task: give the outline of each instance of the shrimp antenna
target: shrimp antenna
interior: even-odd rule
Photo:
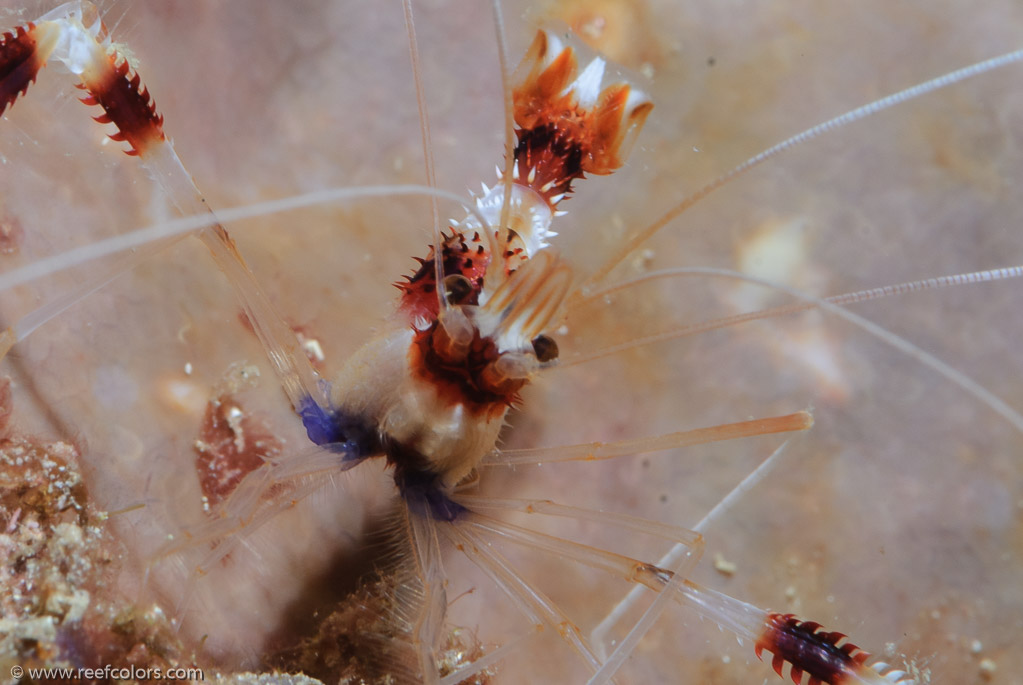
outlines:
[[[432,188],[437,186],[429,115],[426,99],[411,0],[403,0],[404,17],[407,32],[411,65],[415,85],[426,176],[426,185]],[[447,295],[443,284],[444,278],[443,251],[442,247],[444,239],[441,230],[438,203],[435,196],[431,196],[430,202],[432,218],[434,249],[434,265],[437,299],[441,311],[448,308]]]
[[[500,182],[503,187],[503,201],[497,230],[501,230],[508,225],[512,196],[512,189],[514,182],[516,133],[515,135],[514,107],[508,62],[508,48],[500,0],[492,0],[495,35],[500,68],[504,121],[505,165]],[[489,265],[487,276],[491,276],[491,269]],[[491,259],[491,266],[495,260]]]
[[[621,248],[602,266],[591,275],[579,290],[584,296],[627,256],[648,240],[662,228],[709,195],[760,164],[791,148],[902,103],[996,69],[1023,61],[1023,48],[970,65],[884,97],[811,127],[784,140],[753,156],[685,198],[652,223],[625,240]]]
[[[818,308],[820,302],[839,307],[931,289],[992,282],[1023,277],[1023,265],[928,278],[825,297],[819,299],[806,295],[801,302],[731,315],[683,325],[653,334],[638,337],[594,351],[548,362],[543,368],[568,367],[639,347],[725,328],[748,322],[785,316]],[[651,272],[630,280],[615,284],[575,302],[578,305],[586,305],[616,292],[659,279],[686,277],[713,277],[733,279],[773,288],[777,284],[741,274],[712,267],[679,267]]]
[[[725,269],[702,268],[704,274],[756,284],[790,295],[828,313],[843,319],[877,339],[936,372],[1009,422],[1018,432],[1023,433],[1023,415],[979,383],[949,364],[923,350],[918,346],[871,321],[825,299],[819,298],[781,283]],[[934,284],[926,287],[960,283],[974,283],[1011,278],[1020,275],[1019,266],[1009,268],[934,279]],[[671,332],[667,337],[678,337],[696,332],[718,328],[728,324],[759,317],[739,314],[736,319],[698,324]],[[634,346],[635,341],[580,357],[560,366],[579,363],[617,352]],[[870,291],[849,294],[853,303],[870,299]],[[907,290],[924,289],[915,283],[904,284]],[[654,343],[659,336],[644,338],[641,344]],[[904,286],[888,286],[897,291]]]
[[[0,292],[74,267],[128,250],[134,250],[130,267],[154,253],[148,251],[140,257],[141,248],[164,239],[185,235],[201,228],[215,225],[218,219],[207,212],[203,212],[137,229],[39,259],[29,264],[0,274]],[[233,208],[218,212],[221,221],[234,222],[321,205],[371,197],[432,196],[454,202],[463,207],[485,227],[489,227],[486,217],[479,209],[460,195],[420,185],[383,185],[373,186],[331,188]],[[158,246],[165,248],[169,243]]]

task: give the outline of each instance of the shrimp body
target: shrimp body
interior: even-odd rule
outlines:
[[[580,71],[573,49],[551,33],[540,30],[520,69],[525,76],[514,88],[514,114],[518,138],[510,179],[484,191],[475,201],[476,211],[454,225],[407,283],[399,284],[404,325],[366,344],[345,365],[332,384],[331,407],[322,410],[311,399],[299,409],[311,439],[318,444],[338,444],[351,459],[382,452],[395,467],[395,479],[406,500],[430,503],[433,515],[450,520],[460,509],[445,496],[494,448],[506,414],[521,390],[557,352],[543,332],[557,319],[571,283],[571,274],[550,248],[551,221],[574,181],[585,173],[608,174],[618,168],[652,106],[644,94],[623,82],[600,88],[606,63],[598,56]],[[440,273],[444,284],[437,286],[436,274]]]

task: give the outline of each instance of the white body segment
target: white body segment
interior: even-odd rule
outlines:
[[[443,476],[445,486],[452,487],[470,473],[486,454],[493,449],[502,426],[505,412],[492,416],[472,416],[463,404],[441,397],[436,386],[413,373],[409,365],[409,350],[415,332],[409,327],[397,330],[370,341],[349,359],[332,383],[332,401],[335,408],[349,416],[362,418],[369,425],[377,425],[380,436],[405,446],[428,458],[433,469]]]

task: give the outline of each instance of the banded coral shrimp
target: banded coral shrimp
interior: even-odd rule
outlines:
[[[554,445],[719,423],[717,408],[755,417],[815,404],[818,425],[791,447],[784,467],[715,524],[708,557],[718,548],[738,572],[728,581],[717,578],[705,563],[696,574],[710,584],[766,607],[783,603],[876,648],[879,638],[919,657],[946,682],[969,682],[988,655],[1006,674],[1019,670],[1011,655],[1018,546],[1018,439],[1004,423],[953,387],[826,316],[801,328],[789,319],[617,356],[559,374],[530,396],[511,441]],[[772,235],[810,244],[785,280],[822,294],[1019,262],[1019,238],[1010,231],[1016,209],[1007,181],[1013,176],[1011,69],[860,123],[768,166],[688,214],[683,229],[663,231],[651,248],[655,265],[735,265],[738,246]],[[1015,45],[1011,8],[906,7],[891,29],[876,22],[894,9],[860,4],[829,17],[795,6],[772,10],[772,17],[730,8],[750,23],[687,6],[686,13],[655,7],[633,26],[658,28],[654,43],[618,60],[640,67],[645,61],[655,72],[650,90],[658,108],[635,154],[626,198],[601,199],[625,175],[581,185],[567,218],[588,231],[561,230],[572,255],[584,264],[612,241],[599,231],[640,224],[679,196],[758,149],[849,107]],[[293,174],[295,189],[305,187],[310,168],[327,168],[326,186],[417,177],[415,116],[388,109],[408,130],[382,155],[355,172],[343,165],[364,156],[350,147],[331,155],[325,129],[342,125],[362,133],[354,142],[390,140],[367,132],[405,130],[393,121],[355,121],[359,107],[336,107],[329,77],[365,58],[370,66],[350,71],[373,75],[357,102],[395,98],[396,82],[378,77],[388,67],[405,68],[399,17],[391,49],[376,51],[348,34],[331,43],[296,20],[227,10],[140,17],[128,42],[140,55],[177,147],[216,208],[277,194],[269,178]],[[145,392],[129,422],[119,406],[108,414],[89,398],[95,385],[174,390],[165,370],[193,365],[187,380],[205,394],[241,355],[254,363],[261,356],[250,337],[237,329],[236,307],[198,247],[180,262],[167,255],[135,280],[115,283],[28,341],[40,347],[18,351],[38,384],[83,382],[44,402],[94,454],[190,455],[195,426]],[[346,220],[342,253],[314,266],[307,255],[322,253],[340,230],[308,219],[287,232],[236,235],[255,270],[270,274],[271,297],[342,360],[364,337],[390,304],[386,289],[363,286],[378,273],[407,273],[408,227],[424,225],[422,209],[389,206],[312,212],[313,217]],[[69,87],[51,74],[12,113],[19,149],[5,150],[7,169],[19,169],[5,187],[35,179],[71,199],[13,212],[26,230],[22,256],[41,249],[31,241],[94,240],[102,228],[151,222],[145,176],[114,154],[96,157],[98,133],[79,106],[53,94]],[[944,290],[863,307],[870,317],[916,341],[1017,406],[1011,284]],[[433,26],[429,13],[421,11],[421,43],[455,52],[443,64],[471,71],[446,79],[428,75],[443,187],[487,180],[499,152],[496,63],[466,65],[493,53],[488,32],[464,29],[487,23],[461,9],[455,20],[464,24]],[[769,447],[757,441],[651,457],[591,469],[615,484],[573,489],[573,502],[692,525]],[[653,632],[660,643],[626,668],[729,683],[758,676],[748,645],[740,650],[713,639],[715,631],[677,612]],[[182,468],[174,462],[137,469],[106,459],[92,466],[96,496],[127,504],[143,496],[164,504],[160,473]],[[648,330],[649,320],[679,310],[679,303],[655,293],[592,322],[608,341],[616,329]],[[560,482],[576,483],[592,470],[579,465],[523,471],[502,480],[502,491],[550,496]],[[189,49],[212,51],[193,65],[166,65],[162,73],[157,47],[169,36],[198,36]],[[233,91],[260,103],[217,110],[196,96],[229,69]],[[810,349],[838,348],[818,374],[774,350],[820,336]],[[259,57],[246,52],[246,40],[282,55],[271,92]],[[287,275],[287,262],[309,273],[331,272],[316,282],[317,299]],[[291,161],[304,136],[315,137],[323,157]],[[645,388],[641,406],[622,406],[622,394],[594,388]],[[998,42],[996,50],[942,42],[948,34]],[[689,319],[721,314],[721,303],[692,302]],[[187,96],[176,102],[173,84],[183,68],[193,69]],[[573,598],[585,606],[593,595],[553,592],[573,616]],[[664,359],[699,359],[701,369],[675,372]],[[166,283],[190,282],[190,291],[171,305]],[[133,514],[139,536],[154,535],[143,512]],[[322,284],[338,277],[352,282],[332,296]],[[955,250],[932,250],[972,226]],[[498,624],[500,601],[478,622]],[[118,197],[117,205],[92,206],[94,198]],[[104,449],[103,436],[117,437],[120,449]],[[39,210],[55,214],[37,224],[28,217]],[[89,376],[57,364],[85,365]]]

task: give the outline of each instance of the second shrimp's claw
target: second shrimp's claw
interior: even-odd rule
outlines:
[[[808,685],[819,685],[824,682],[833,685],[844,685],[854,683],[871,683],[877,685],[890,685],[894,683],[909,685],[916,682],[904,671],[891,668],[887,663],[879,661],[866,665],[871,655],[850,642],[840,643],[846,637],[845,633],[820,631],[821,624],[813,621],[804,621],[791,614],[771,612],[767,614],[763,632],[755,644],[755,652],[759,659],[765,649],[773,654],[772,666],[779,676],[784,677],[783,667],[786,662],[791,665],[790,676],[793,682],[800,685],[804,673],[809,675]]]

